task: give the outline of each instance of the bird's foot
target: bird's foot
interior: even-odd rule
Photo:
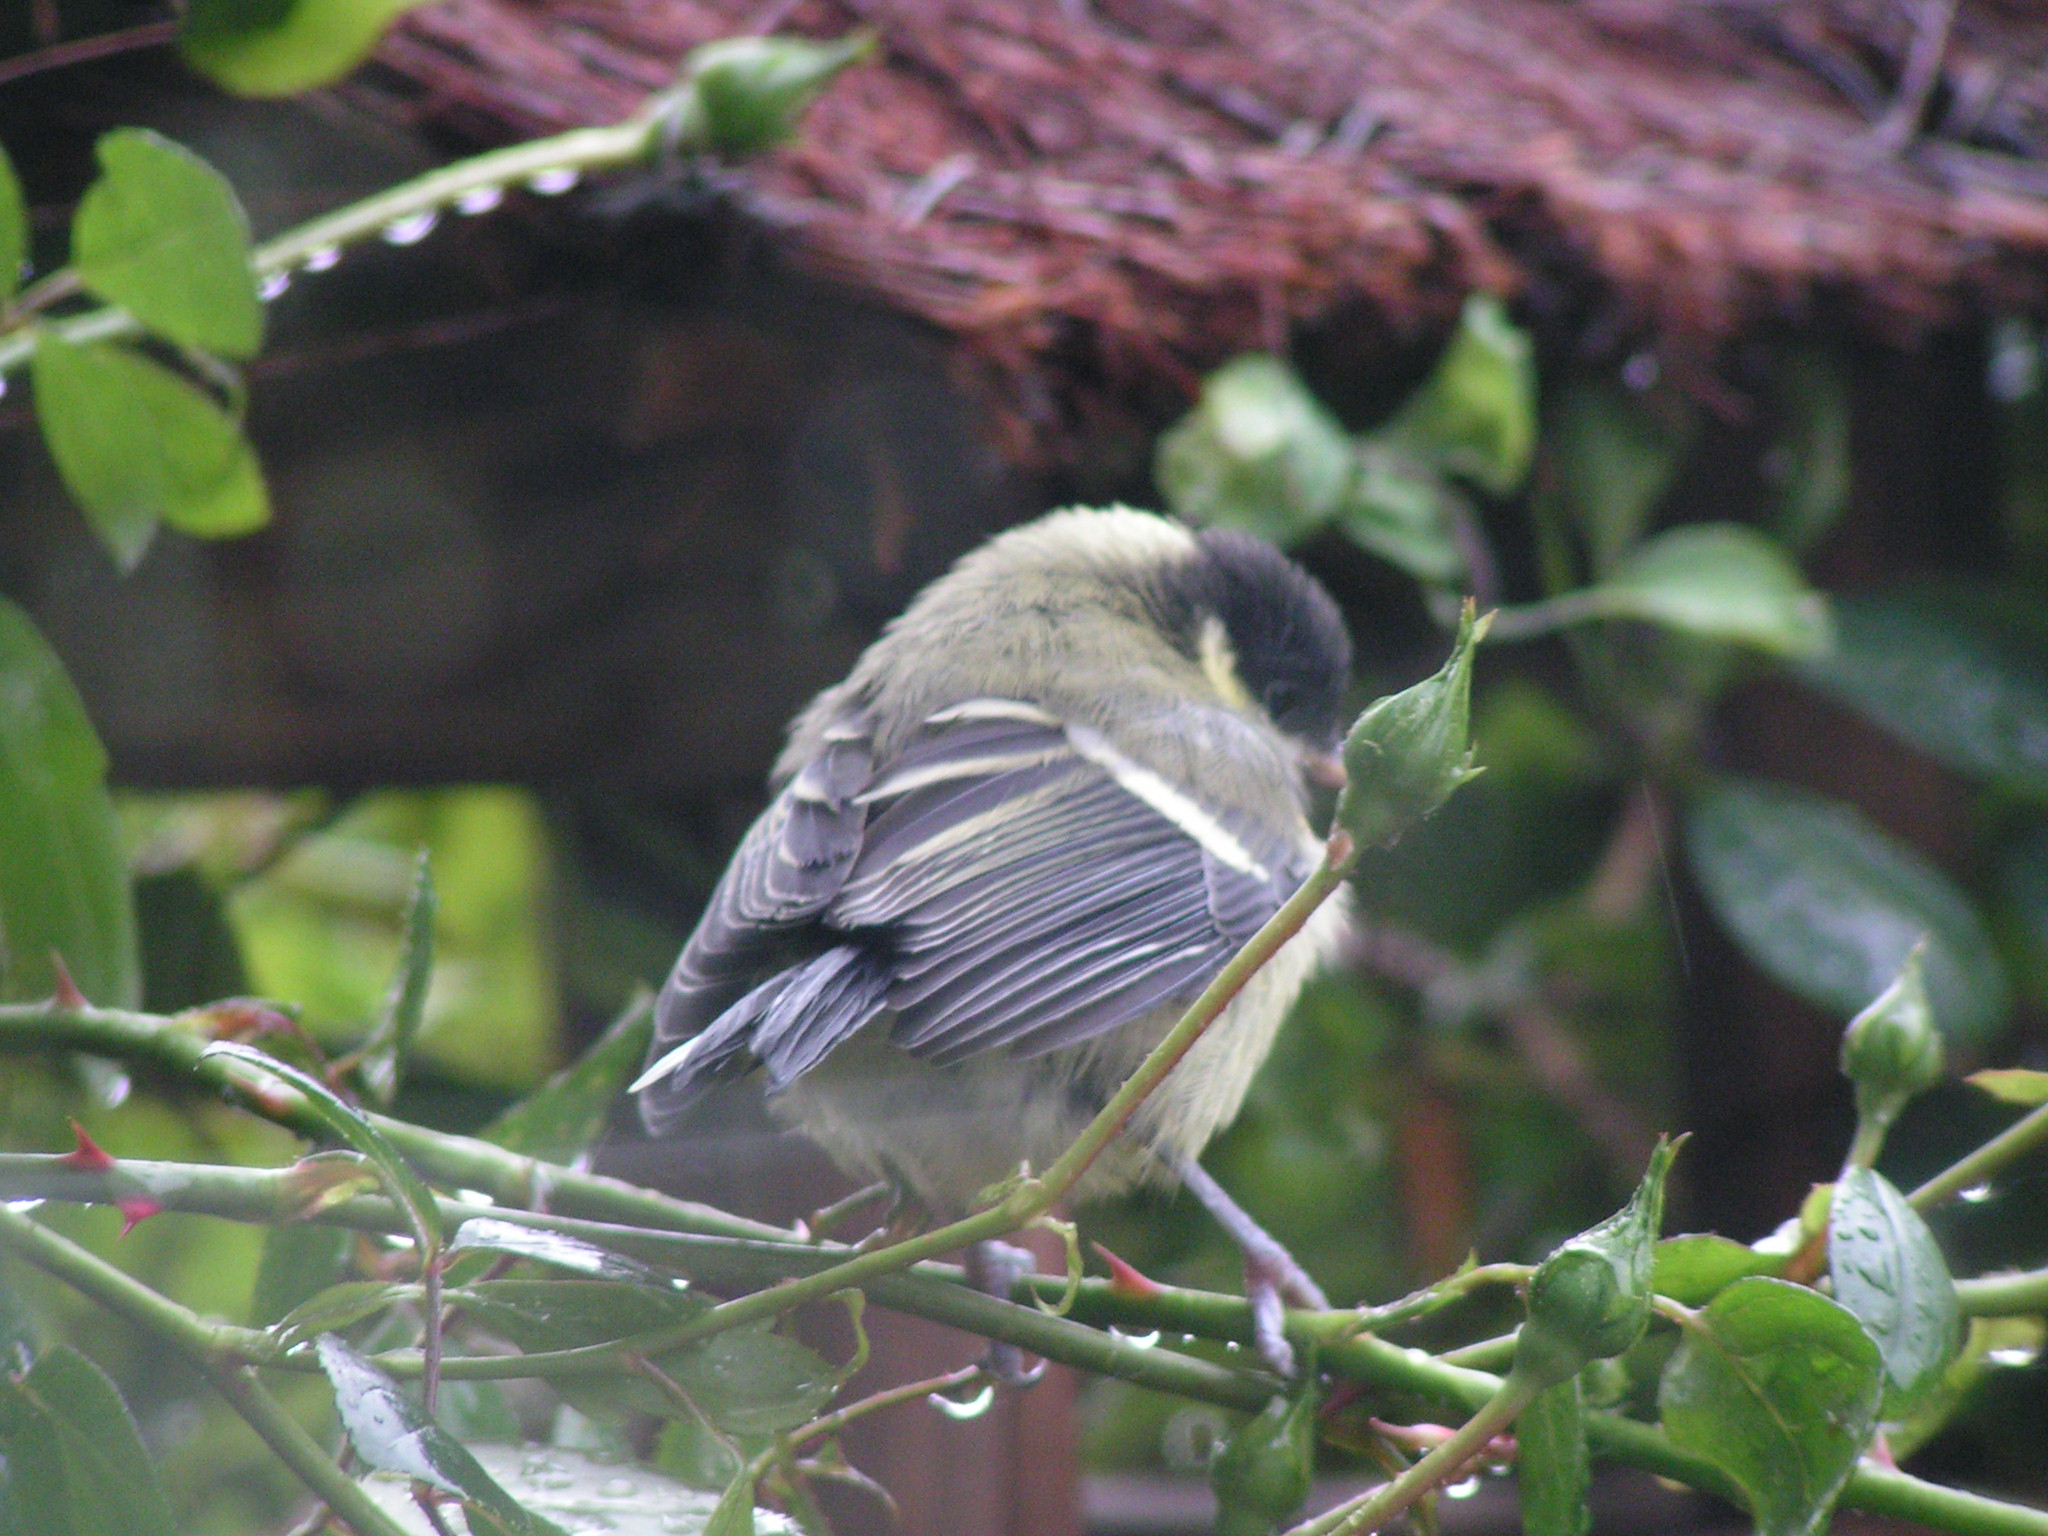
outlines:
[[[967,1251],[969,1280],[979,1291],[1008,1302],[1019,1280],[1037,1271],[1036,1257],[1027,1249],[992,1239],[979,1242]],[[1027,1370],[1020,1346],[1002,1341],[992,1341],[981,1365],[990,1377],[1002,1385],[1021,1388],[1032,1385],[1043,1376],[1047,1365],[1042,1360]]]
[[[1239,1246],[1244,1255],[1247,1299],[1251,1306],[1255,1347],[1263,1360],[1281,1376],[1292,1379],[1296,1369],[1295,1354],[1284,1333],[1284,1309],[1289,1304],[1304,1310],[1327,1311],[1330,1305],[1322,1290],[1285,1248],[1233,1200],[1199,1164],[1187,1158],[1172,1165],[1187,1189],[1198,1199]]]

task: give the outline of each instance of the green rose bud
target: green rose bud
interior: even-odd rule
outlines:
[[[1491,615],[1477,620],[1472,602],[1466,600],[1451,655],[1436,674],[1403,691],[1377,700],[1358,717],[1342,746],[1348,783],[1336,807],[1336,821],[1364,846],[1387,845],[1439,808],[1456,789],[1479,774],[1470,740],[1470,694],[1474,652],[1491,624]]]
[[[671,135],[680,143],[738,156],[768,149],[788,138],[811,101],[840,71],[874,51],[872,35],[859,32],[826,44],[793,37],[733,37],[702,45],[690,54],[684,70],[685,93],[679,103]]]
[[[1209,1473],[1219,1504],[1216,1536],[1267,1536],[1299,1508],[1307,1496],[1313,1470],[1317,1399],[1312,1387],[1292,1399],[1274,1397],[1260,1414],[1244,1423],[1217,1455]]]
[[[1943,1073],[1943,1043],[1930,1008],[1923,981],[1924,940],[1912,948],[1895,980],[1848,1025],[1841,1047],[1841,1068],[1854,1084],[1858,1118],[1863,1125],[1888,1125],[1911,1098],[1940,1080]]]
[[[1661,1227],[1665,1182],[1679,1143],[1660,1138],[1641,1184],[1621,1212],[1563,1244],[1540,1266],[1530,1283],[1527,1299],[1528,1318],[1518,1337],[1514,1371],[1545,1385],[1571,1377],[1591,1361],[1621,1355],[1643,1335],[1651,1314],[1653,1250]]]

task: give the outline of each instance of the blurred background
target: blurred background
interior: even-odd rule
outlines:
[[[2048,22],[2023,4],[1239,0],[899,3],[451,0],[410,11],[345,84],[284,102],[230,100],[164,53],[160,5],[60,0],[0,17],[0,133],[53,250],[111,125],[153,126],[225,171],[262,237],[479,146],[623,116],[695,43],[742,30],[875,28],[881,56],[835,82],[788,147],[739,167],[692,163],[511,194],[499,209],[360,248],[272,295],[248,415],[276,512],[253,537],[205,544],[168,531],[121,577],[65,498],[21,394],[0,399],[0,581],[60,654],[110,755],[138,908],[141,1004],[162,1011],[242,992],[295,1000],[317,1037],[344,1048],[378,1011],[420,847],[439,884],[438,968],[400,1114],[467,1130],[567,1060],[668,965],[762,793],[783,723],[926,581],[991,532],[1058,504],[1118,500],[1251,527],[1292,546],[1344,605],[1359,651],[1358,703],[1435,668],[1453,592],[1517,614],[1481,659],[1474,728],[1486,776],[1359,878],[1367,923],[1343,969],[1315,985],[1210,1167],[1341,1301],[1389,1299],[1465,1258],[1529,1260],[1615,1206],[1659,1130],[1690,1130],[1670,1228],[1762,1237],[1837,1169],[1852,1121],[1838,1035],[1922,933],[1953,1064],[2048,1066],[2048,178]],[[905,1417],[849,1446],[923,1532],[1163,1532],[1206,1529],[1200,1469],[1228,1422],[1214,1411],[1058,1377],[972,1426]],[[7,1276],[121,1379],[194,1531],[272,1530],[290,1496],[190,1378],[46,1288]],[[222,1111],[130,1095],[123,1078],[0,1065],[0,1136],[10,1150],[61,1147],[72,1114],[116,1155],[275,1158],[283,1138]],[[680,1144],[649,1146],[622,1112],[599,1167],[781,1221],[843,1193],[830,1169],[735,1093]],[[2040,1498],[2048,1375],[2024,1350],[1984,1378],[1915,1470]],[[204,1311],[244,1313],[259,1235],[216,1222],[148,1222],[122,1241],[92,1212],[67,1228]],[[1233,1252],[1190,1202],[1155,1198],[1080,1213],[1085,1233],[1158,1278],[1234,1288]],[[2048,1160],[1940,1225],[1959,1271],[2037,1256],[2048,1230]],[[1901,1184],[1937,1169],[2013,1112],[1955,1084],[1916,1103],[1885,1155]],[[1666,1529],[1723,1518],[1635,1479],[1604,1488],[1600,1529]],[[878,1374],[969,1358],[965,1340],[901,1322],[877,1333]],[[1512,1528],[1512,1509],[1483,1489],[1445,1528]],[[22,964],[8,995],[47,996],[50,977]]]

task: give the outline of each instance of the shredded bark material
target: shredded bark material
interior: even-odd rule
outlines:
[[[1058,445],[1112,398],[1186,392],[1202,371],[1239,349],[1280,344],[1292,327],[1356,308],[1397,337],[1437,326],[1475,285],[1514,295],[1619,344],[1656,343],[1696,357],[1749,329],[1838,317],[1895,344],[1990,314],[2039,311],[2048,282],[2048,7],[2015,0],[785,0],[449,0],[408,14],[380,50],[381,88],[416,120],[480,139],[552,131],[622,116],[699,41],[772,26],[820,36],[872,27],[885,57],[835,82],[794,143],[750,168],[740,198],[799,262],[962,336],[1009,401],[1019,452]]]

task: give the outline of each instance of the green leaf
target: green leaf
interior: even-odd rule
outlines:
[[[835,1390],[835,1373],[816,1352],[763,1326],[727,1330],[654,1356],[655,1364],[690,1397],[698,1411],[724,1432],[737,1435],[773,1434],[808,1421]],[[606,1281],[488,1281],[447,1293],[473,1322],[527,1352],[587,1347],[667,1327],[697,1316],[709,1304],[689,1292],[608,1282]],[[566,1399],[596,1419],[636,1410],[672,1418],[687,1412],[652,1382],[633,1374],[560,1377],[554,1383]]]
[[[19,289],[30,252],[30,229],[25,198],[16,172],[4,149],[0,149],[0,304],[10,300]]]
[[[1608,572],[1639,542],[1653,512],[1671,485],[1689,434],[1653,412],[1638,398],[1605,382],[1578,384],[1564,395],[1550,439],[1563,501],[1582,531],[1595,572]]]
[[[377,1280],[335,1282],[300,1302],[274,1324],[274,1330],[286,1348],[295,1347],[321,1334],[345,1329],[397,1303],[414,1298],[417,1290]]]
[[[292,96],[332,82],[349,73],[375,45],[392,20],[421,0],[191,0],[180,36],[180,48],[189,64],[225,89],[246,97]]]
[[[1830,1220],[1828,1254],[1835,1299],[1859,1319],[1883,1358],[1885,1378],[1883,1412],[1887,1418],[1901,1415],[1938,1382],[1961,1344],[1962,1322],[1955,1286],[1931,1230],[1895,1187],[1872,1169],[1852,1166],[1836,1183]]]
[[[1824,1528],[1830,1509],[1875,1430],[1884,1368],[1877,1348],[1850,1312],[1808,1288],[1760,1276],[1737,1280],[1698,1314],[1666,1369],[1659,1391],[1659,1412],[1673,1444],[1716,1465],[1743,1491],[1761,1536],[1807,1536]]]
[[[1764,465],[1776,486],[1777,535],[1794,550],[1807,550],[1832,528],[1846,508],[1851,484],[1851,399],[1841,364],[1820,349],[1803,349],[1788,358],[1779,393],[1780,428]]]
[[[1319,1396],[1311,1371],[1308,1386],[1291,1397],[1274,1396],[1262,1411],[1239,1426],[1210,1464],[1210,1482],[1219,1503],[1214,1536],[1267,1536],[1297,1511],[1307,1497],[1313,1474]]]
[[[562,1528],[522,1507],[493,1480],[473,1454],[441,1426],[427,1419],[389,1378],[330,1332],[316,1341],[320,1364],[334,1390],[337,1410],[352,1445],[365,1464],[418,1480],[462,1499],[473,1531],[484,1529],[510,1536],[564,1536]]]
[[[1440,808],[1457,789],[1479,775],[1470,734],[1470,694],[1474,654],[1491,620],[1475,620],[1473,604],[1467,600],[1450,655],[1437,673],[1398,693],[1380,698],[1366,708],[1349,729],[1342,750],[1347,782],[1337,801],[1335,823],[1351,833],[1362,847],[1389,845]]]
[[[245,1093],[258,1094],[275,1092],[268,1083],[247,1081],[248,1070],[285,1082],[305,1099],[312,1113],[331,1133],[373,1163],[388,1193],[404,1213],[426,1260],[441,1248],[442,1231],[437,1198],[382,1132],[335,1094],[326,1084],[250,1045],[234,1041],[218,1041],[206,1046],[201,1058],[226,1058],[244,1071],[234,1073]]]
[[[1524,1536],[1588,1536],[1592,1524],[1587,1500],[1591,1482],[1583,1389],[1579,1377],[1574,1376],[1537,1394],[1516,1420],[1517,1467]]]
[[[1449,472],[1461,475],[1498,497],[1513,492],[1525,479],[1536,442],[1536,379],[1530,338],[1509,319],[1499,299],[1479,292],[1467,298],[1456,330],[1428,380],[1375,437],[1382,442],[1396,443]]]
[[[1622,1355],[1642,1337],[1651,1315],[1654,1251],[1662,1219],[1666,1179],[1680,1143],[1661,1138],[1651,1153],[1646,1172],[1627,1204],[1614,1215],[1563,1244],[1543,1261],[1530,1281],[1526,1297],[1527,1319],[1517,1335],[1514,1369],[1546,1387],[1576,1375],[1590,1361]]]
[[[2004,783],[2037,796],[2048,795],[2048,648],[1991,604],[1954,589],[1914,586],[1844,598],[1836,605],[1837,643],[1833,651],[1810,662],[1801,673],[1815,687],[1859,711],[1895,736],[1962,773]]]
[[[753,1469],[747,1468],[742,1471],[725,1490],[703,1531],[703,1536],[755,1536],[754,1503],[755,1495]]]
[[[245,360],[260,350],[263,325],[245,215],[228,181],[198,156],[148,129],[122,128],[103,135],[94,147],[103,173],[81,198],[72,227],[71,262],[84,286],[100,298],[125,309],[147,329],[175,343]]]
[[[1465,498],[1432,470],[1388,446],[1368,441],[1357,448],[1355,473],[1337,514],[1338,525],[1353,542],[1423,582],[1447,586],[1457,581],[1465,572],[1465,560],[1454,533],[1451,514]]]
[[[1965,1080],[2003,1102],[2029,1107],[2048,1103],[2048,1072],[2024,1069],[1988,1069],[1969,1074]]]
[[[141,984],[134,911],[116,814],[105,786],[107,759],[77,694],[54,653],[22,610],[0,597],[0,1000],[18,1001],[50,996],[56,988],[51,955],[58,954],[87,998],[104,1007],[133,1008],[140,1002]]]
[[[1713,912],[1753,961],[1786,986],[1820,1006],[1850,1017],[1893,983],[1914,944],[1926,935],[1925,978],[1936,1021],[1951,1042],[1979,1044],[1997,1032],[2011,1008],[2011,994],[1983,923],[1968,899],[1916,852],[1890,838],[1854,810],[1803,790],[1756,781],[1727,778],[1698,793],[1686,810],[1687,854]]]
[[[565,1234],[487,1217],[472,1217],[462,1222],[448,1251],[477,1250],[514,1255],[598,1279],[680,1289],[685,1282],[673,1281],[640,1262],[609,1252],[595,1244]]]
[[[315,1296],[337,1284],[346,1271],[355,1235],[344,1228],[292,1223],[272,1228],[266,1236],[250,1300],[251,1326],[266,1327],[281,1320]],[[323,1329],[344,1326],[333,1322],[322,1324]]]
[[[1715,1234],[1685,1234],[1658,1242],[1653,1259],[1651,1286],[1655,1293],[1689,1306],[1700,1306],[1738,1279],[1754,1275],[1775,1275],[1785,1267],[1783,1257],[1760,1253],[1750,1247]]]
[[[176,1523],[136,1426],[112,1381],[89,1358],[61,1344],[44,1353],[22,1380],[0,1371],[0,1449],[5,1449],[10,1476],[8,1493],[31,1531],[84,1536],[172,1536]]]
[[[393,979],[377,1023],[361,1049],[355,1072],[370,1097],[381,1107],[388,1109],[395,1098],[402,1067],[422,1021],[433,968],[434,932],[438,903],[427,853],[422,848],[415,862],[413,883],[402,923],[401,947]]]
[[[1603,581],[1583,593],[1588,611],[1599,617],[1645,621],[1707,638],[1748,645],[1785,656],[1811,656],[1827,650],[1832,634],[1827,601],[1808,586],[1797,567],[1779,546],[1754,530],[1731,524],[1698,524],[1674,528],[1635,548]]]
[[[515,1445],[523,1438],[520,1423],[501,1384],[491,1380],[443,1379],[439,1386],[435,1415],[437,1423],[465,1445],[487,1440]],[[516,1491],[508,1489],[519,1502],[527,1503]]]
[[[613,1105],[645,1060],[652,1031],[653,994],[643,989],[601,1036],[573,1064],[503,1112],[479,1133],[481,1138],[513,1152],[551,1162],[569,1163],[588,1149],[602,1133]]]
[[[700,1491],[632,1459],[564,1447],[483,1443],[472,1447],[475,1458],[494,1481],[523,1507],[575,1531],[603,1531],[609,1536],[706,1536],[719,1505],[718,1490],[726,1489],[731,1477],[721,1478],[715,1491]],[[434,1536],[410,1494],[410,1480],[378,1471],[362,1482],[367,1493],[402,1529],[417,1536]],[[756,1532],[789,1534],[796,1529],[781,1515],[753,1510]],[[726,1525],[724,1531],[745,1530],[745,1525]],[[751,1506],[752,1482],[746,1489]],[[458,1383],[446,1382],[444,1393]]]
[[[93,529],[123,570],[132,569],[147,548],[159,519],[197,537],[232,537],[262,526],[270,517],[267,493],[253,452],[236,418],[178,375],[133,351],[105,344],[72,345],[48,330],[40,335],[31,368],[35,400],[43,437],[67,489],[83,508]]]
[[[1159,439],[1154,476],[1171,509],[1188,520],[1245,529],[1276,543],[1289,544],[1309,535],[1336,513],[1352,480],[1353,453],[1351,441],[1286,362],[1268,355],[1254,354],[1233,359],[1205,379],[1197,407]]]

